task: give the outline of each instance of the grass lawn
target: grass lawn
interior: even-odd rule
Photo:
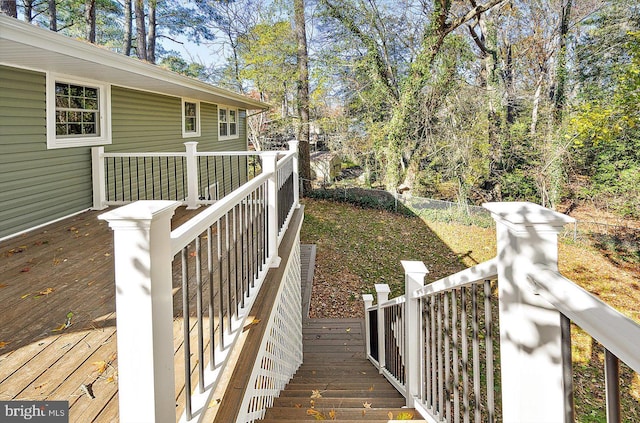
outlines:
[[[381,210],[361,208],[345,203],[307,198],[302,201],[305,205],[305,221],[302,228],[301,243],[317,244],[316,264],[310,311],[311,317],[363,317],[362,293],[373,293],[375,298],[374,283],[386,283],[392,288],[390,298],[403,294],[404,276],[400,260],[419,260],[424,262],[429,270],[428,283],[494,257],[496,253],[496,240],[495,229],[432,221],[415,216],[393,213]],[[617,266],[606,253],[592,246],[563,239],[559,244],[559,267],[564,275],[636,321],[640,323],[640,265]],[[603,353],[600,347],[576,327],[573,332],[576,403],[579,422],[605,422],[604,401]],[[623,412],[631,423],[640,421],[640,377],[622,366]]]

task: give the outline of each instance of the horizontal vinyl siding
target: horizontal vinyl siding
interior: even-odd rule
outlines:
[[[46,136],[46,119],[45,74],[0,66],[0,238],[67,216],[92,206],[91,152],[89,147],[47,149]],[[105,152],[185,152],[184,142],[197,141],[199,151],[246,151],[245,112],[239,111],[238,121],[239,139],[218,141],[218,110],[215,104],[201,103],[201,137],[182,138],[182,102],[180,98],[116,87],[111,87],[111,101],[112,145],[105,145]],[[230,166],[224,166],[227,176]]]
[[[105,146],[105,151],[122,152],[185,152],[184,142],[190,139],[182,139],[182,122],[181,99],[150,93],[116,87],[112,87],[112,145]]]
[[[46,117],[45,74],[0,66],[0,238],[52,221],[90,207],[92,203],[90,152],[88,148],[75,148],[48,150],[46,143]]]

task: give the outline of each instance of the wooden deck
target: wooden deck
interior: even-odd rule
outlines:
[[[117,356],[115,330],[115,300],[113,252],[113,234],[107,223],[96,218],[102,212],[90,211],[0,243],[0,400],[69,400],[71,422],[118,421],[117,386]],[[201,210],[189,211],[179,207],[172,221],[172,227],[176,227]],[[184,387],[176,386],[177,397]],[[180,414],[184,406],[177,406],[176,413]],[[175,353],[180,358],[181,350]]]

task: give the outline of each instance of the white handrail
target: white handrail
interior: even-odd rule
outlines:
[[[539,270],[534,274],[529,274],[529,279],[534,285],[538,294],[585,331],[635,371],[640,373],[640,326],[632,320],[580,287],[557,271],[543,264],[537,264]]]
[[[200,234],[204,232],[211,224],[219,219],[236,206],[240,201],[246,197],[269,179],[270,174],[260,174],[212,205],[202,212],[171,232],[171,251],[173,255],[177,254],[181,250]]]
[[[403,294],[402,296],[396,297],[385,302],[380,304],[380,308],[384,308],[391,307],[397,305],[402,304],[406,302],[406,298]],[[377,307],[371,307],[374,309]]]
[[[409,294],[414,298],[418,298],[444,291],[455,289],[471,285],[479,280],[493,279],[497,277],[497,257],[489,260],[451,275],[429,284]]]
[[[114,152],[109,153],[105,152],[101,154],[101,158],[128,158],[151,157],[187,157],[187,152],[134,152],[130,153]]]

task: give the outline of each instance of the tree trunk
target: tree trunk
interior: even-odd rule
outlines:
[[[147,46],[147,52],[146,56],[148,61],[151,63],[155,63],[156,59],[156,53],[155,55],[156,45],[156,12],[157,0],[149,0],[148,34],[147,39],[148,39]]]
[[[17,18],[17,9],[16,0],[0,0],[0,11],[1,13],[14,18]]]
[[[131,55],[132,41],[132,16],[133,18],[132,9],[132,0],[125,0],[124,3],[124,53],[127,57]]]
[[[85,0],[85,14],[86,36],[88,42],[95,44],[96,42],[96,0]]]
[[[137,57],[142,60],[147,60],[146,32],[145,16],[144,7],[144,0],[135,0],[136,28],[137,33],[136,42],[136,49]]]
[[[567,59],[566,46],[567,37],[569,30],[569,23],[571,12],[572,0],[567,0],[562,3],[560,14],[560,30],[558,42],[558,49],[555,74],[556,74],[556,81],[553,100],[554,100],[554,122],[557,126],[562,120],[562,116],[566,98],[566,86],[567,72],[566,63]]]
[[[49,22],[50,30],[56,32],[57,32],[57,13],[56,0],[49,0],[48,2],[49,18]]]
[[[297,41],[298,79],[298,110],[300,117],[300,125],[298,137],[299,143],[299,169],[300,175],[303,179],[303,191],[306,192],[311,189],[310,150],[309,144],[310,138],[309,115],[309,89],[308,58],[305,16],[305,7],[304,0],[294,0],[294,10],[295,30]]]

